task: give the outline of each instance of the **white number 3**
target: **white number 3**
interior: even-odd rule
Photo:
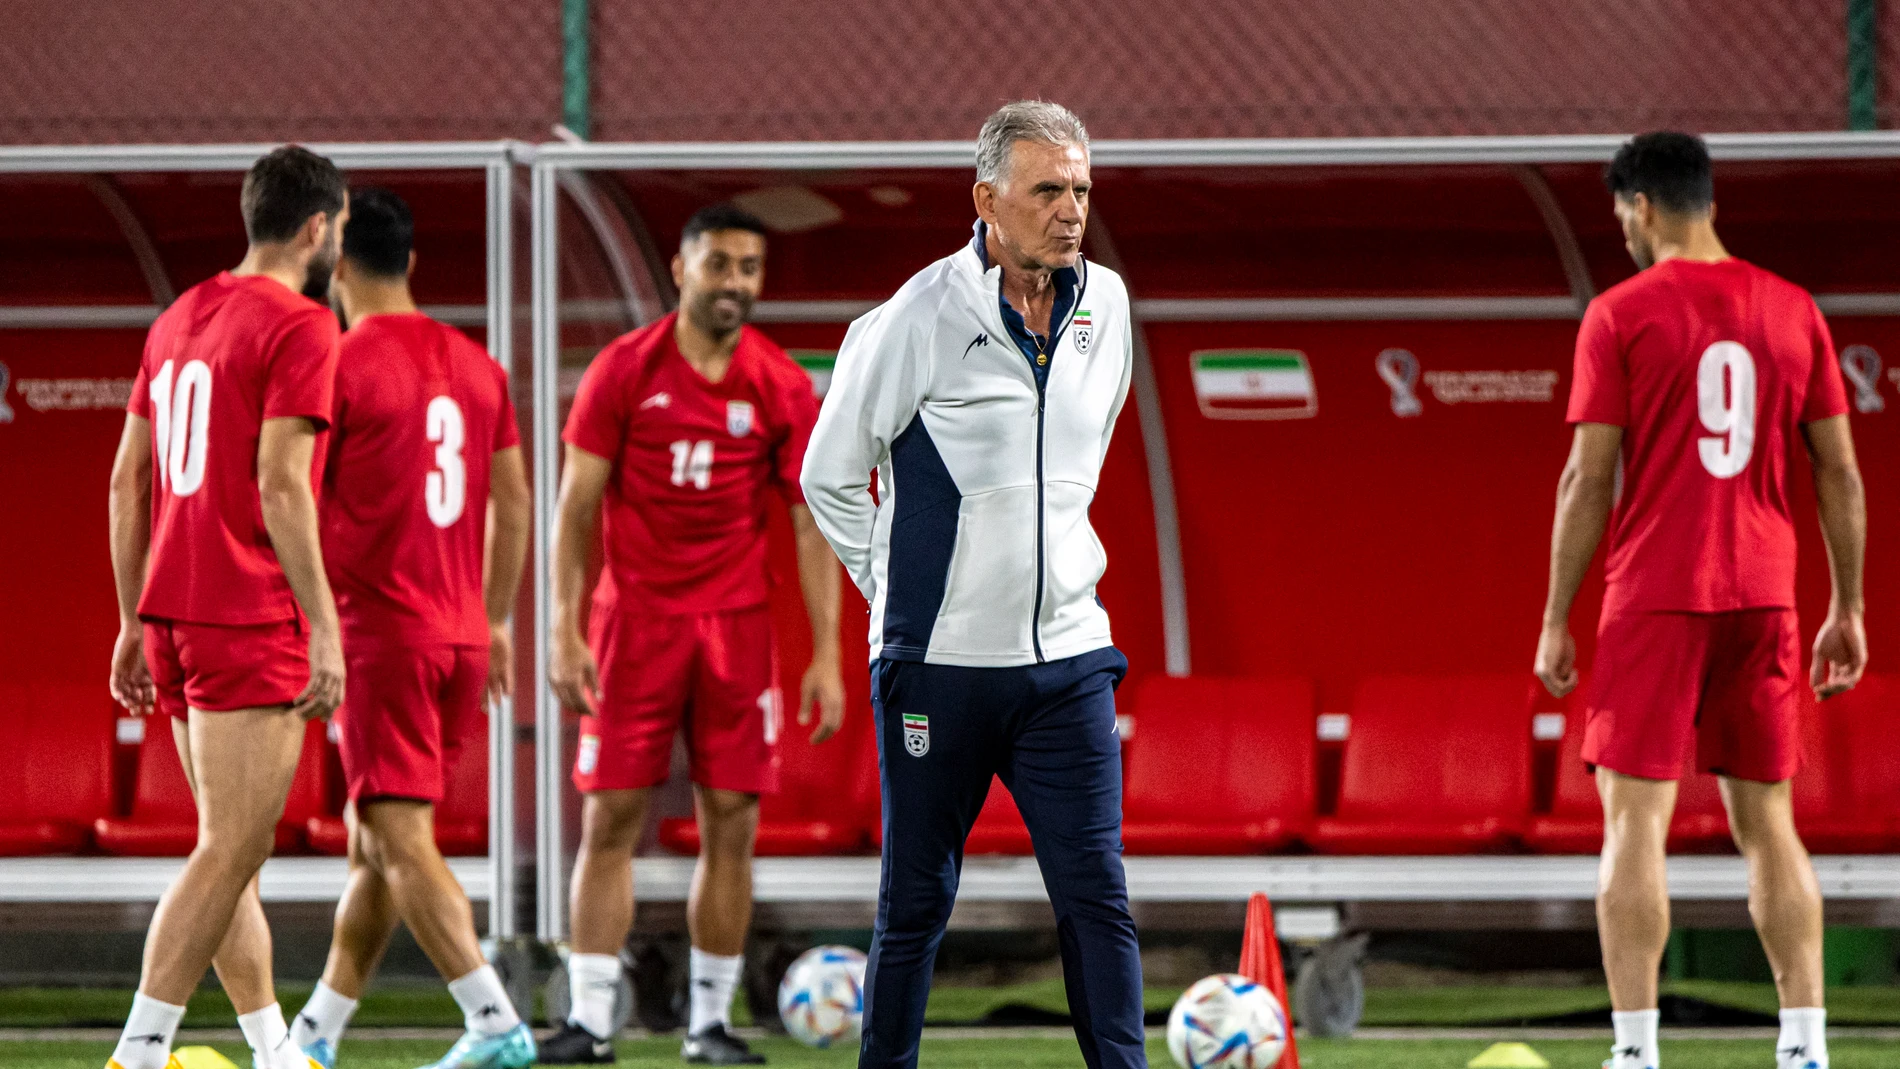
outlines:
[[[429,518],[439,528],[448,528],[464,514],[466,496],[466,469],[462,454],[466,434],[464,418],[457,404],[449,396],[437,396],[429,402],[426,412],[426,436],[429,441],[438,443],[435,452],[436,470],[428,471],[425,481],[425,502]]]
[[[1717,478],[1732,478],[1744,470],[1751,457],[1756,434],[1756,367],[1751,354],[1742,344],[1731,341],[1720,341],[1709,346],[1701,356],[1697,374],[1697,403],[1701,422],[1708,431],[1722,437],[1703,437],[1698,439],[1699,456],[1704,468]]]

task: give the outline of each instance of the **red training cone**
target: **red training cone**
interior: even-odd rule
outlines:
[[[1265,986],[1279,1001],[1287,1017],[1288,1028],[1285,1049],[1275,1069],[1301,1069],[1292,1028],[1292,1009],[1279,947],[1272,906],[1265,893],[1255,893],[1249,898],[1238,973]]]

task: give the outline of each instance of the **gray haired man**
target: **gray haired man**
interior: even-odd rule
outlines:
[[[915,1067],[934,958],[955,899],[965,840],[995,777],[1013,794],[1027,824],[1055,913],[1070,1008],[1083,1059],[1091,1069],[1145,1067],[1139,954],[1120,857],[1121,778],[1113,692],[1127,668],[1094,590],[1107,561],[1087,518],[1104,456],[1130,381],[1132,335],[1126,290],[1120,277],[1080,256],[1091,186],[1087,134],[1077,117],[1057,104],[1013,102],[987,119],[978,141],[974,239],[913,277],[892,299],[851,325],[802,468],[802,489],[819,526],[871,605],[872,694],[879,743],[884,832],[880,900],[869,968],[860,1067]],[[881,494],[873,500],[867,473],[876,468]]]

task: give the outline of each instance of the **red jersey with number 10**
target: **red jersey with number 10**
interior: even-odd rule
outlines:
[[[1827,326],[1807,291],[1738,258],[1711,263],[1670,259],[1641,272],[1592,300],[1579,330],[1569,420],[1623,426],[1620,497],[1610,521],[1603,614],[1627,610],[1709,612],[1794,606],[1796,538],[1788,485],[1790,468],[1805,452],[1799,425],[1846,413],[1845,389]]]
[[[416,313],[366,316],[343,336],[337,374],[335,415],[326,477],[322,528],[324,553],[346,641],[396,641],[408,646],[488,644],[483,585],[486,521],[493,453],[519,444],[519,437],[506,374],[487,352],[456,329]]]
[[[799,470],[818,409],[808,374],[757,330],[744,326],[725,377],[713,384],[686,362],[675,341],[675,314],[614,341],[597,356],[583,377],[563,436],[567,443],[613,463],[603,505],[602,536],[606,559],[594,597],[596,606],[610,609],[615,602],[661,613],[707,613],[755,606],[767,600],[766,541],[768,490],[774,489],[789,503],[803,503]]]
[[[321,431],[328,426],[338,348],[338,323],[330,311],[270,278],[224,272],[188,290],[159,316],[150,330],[127,410],[150,421],[153,438],[152,529],[147,577],[138,609],[141,618],[225,625],[253,625],[302,618],[265,528],[258,485],[257,454],[264,419],[306,417]],[[312,462],[312,485],[321,478],[323,445],[320,437]]]

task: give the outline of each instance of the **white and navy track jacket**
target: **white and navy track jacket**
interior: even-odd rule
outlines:
[[[990,668],[1020,666],[1071,657],[1112,644],[1109,620],[1094,591],[1107,559],[1087,516],[1114,425],[1127,394],[1132,366],[1129,302],[1122,278],[1084,260],[1058,273],[1049,341],[1032,335],[1000,295],[1001,269],[987,262],[981,222],[973,242],[915,275],[887,302],[853,322],[843,343],[801,473],[809,510],[871,606],[871,657]],[[878,473],[878,497],[870,495],[871,470]]]

